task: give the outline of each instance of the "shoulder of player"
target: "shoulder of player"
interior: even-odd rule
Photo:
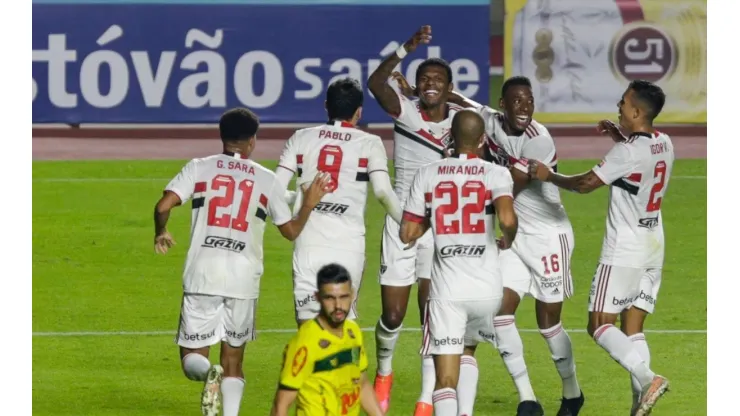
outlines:
[[[321,329],[314,320],[309,320],[302,323],[298,330],[293,339],[297,345],[302,345],[309,346],[311,345],[310,341],[316,338],[317,334]]]
[[[529,139],[542,138],[552,141],[554,141],[548,129],[542,124],[533,119],[528,127],[525,131],[525,136],[529,138]]]

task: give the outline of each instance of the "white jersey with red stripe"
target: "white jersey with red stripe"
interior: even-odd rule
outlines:
[[[527,158],[537,160],[557,171],[557,155],[554,141],[549,132],[543,125],[533,119],[525,131],[520,136],[509,135],[503,130],[504,114],[484,105],[480,111],[486,124],[486,138],[488,149],[493,158],[494,163],[507,168],[513,167],[528,174]],[[562,204],[558,187],[552,184],[538,181],[533,181],[516,196],[514,204],[515,210],[519,220],[519,232],[526,234],[541,234],[553,229],[571,228],[570,222]]]
[[[303,231],[295,242],[296,249],[312,246],[320,246],[365,253],[365,213],[370,173],[376,171],[388,171],[388,163],[385,148],[380,137],[358,129],[347,123],[337,121],[296,131],[286,144],[278,165],[298,174],[297,185],[309,184],[319,172],[329,173],[336,187],[332,192],[325,195],[308,220]],[[301,205],[295,204],[295,210],[299,209]]]
[[[429,219],[433,233],[435,252],[431,275],[430,299],[463,301],[501,298],[503,294],[502,281],[498,261],[498,250],[495,239],[495,223],[493,201],[499,197],[512,196],[513,180],[508,170],[473,156],[461,155],[433,162],[419,169],[415,177],[404,210],[404,220],[420,222]]]
[[[190,245],[183,274],[183,288],[185,293],[212,295],[243,299],[256,299],[259,294],[260,279],[263,272],[263,238],[267,215],[278,226],[289,222],[293,216],[274,173],[253,161],[241,158],[238,154],[228,153],[190,160],[165,189],[178,195],[183,204],[190,199],[192,208]]]
[[[602,161],[592,170],[605,184],[610,185],[609,204],[605,236],[603,242],[600,263],[607,265],[638,268],[661,268],[664,260],[664,238],[661,207],[668,185],[675,156],[670,136],[656,131],[655,134],[639,133],[632,134],[626,142],[616,143]]]
[[[451,144],[450,130],[453,116],[463,108],[451,103],[447,102],[447,115],[445,119],[437,123],[430,121],[425,113],[421,111],[419,99],[410,99],[399,94],[401,112],[397,115],[391,114],[394,119],[394,149],[395,191],[402,204],[407,197],[415,174],[420,167],[444,157],[446,149]]]

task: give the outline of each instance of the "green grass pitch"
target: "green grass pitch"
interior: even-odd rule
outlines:
[[[37,415],[198,415],[200,385],[187,380],[181,372],[173,335],[177,326],[181,292],[181,273],[189,236],[189,206],[175,209],[169,228],[179,244],[165,257],[153,254],[152,209],[164,186],[185,161],[107,161],[103,162],[33,162],[33,413]],[[676,164],[663,208],[667,247],[662,286],[655,316],[648,319],[648,329],[675,331],[647,333],[654,369],[672,380],[672,391],[657,405],[654,415],[706,415],[706,161],[679,160]],[[562,194],[575,230],[575,250],[572,262],[576,295],[566,303],[562,322],[571,331],[580,382],[587,398],[582,416],[628,415],[631,399],[628,374],[584,333],[589,283],[597,263],[605,221],[608,194],[604,188],[589,195]],[[294,329],[291,278],[291,244],[281,238],[274,226],[269,226],[265,238],[265,266],[257,322],[258,330]],[[282,349],[291,333],[276,331],[259,334],[258,339],[248,346],[244,366],[247,381],[241,414],[268,414],[277,379]],[[480,376],[476,415],[514,415],[517,396],[510,377],[492,348],[484,347],[478,352]],[[389,415],[411,415],[420,386],[419,332],[410,330],[401,335],[394,362],[396,382]],[[359,306],[361,327],[373,327],[381,311],[377,275],[383,210],[371,197],[367,211],[367,268]],[[522,333],[531,380],[547,414],[554,414],[559,404],[560,382],[544,341],[537,332]],[[536,329],[532,300],[524,301],[517,319],[519,328]],[[592,167],[595,161],[562,161],[561,171],[572,174]],[[78,332],[168,332],[156,335],[134,334],[63,335]],[[375,369],[373,332],[364,333],[371,360],[371,378]],[[418,328],[418,313],[412,303],[405,327]],[[273,169],[275,162],[263,163]]]

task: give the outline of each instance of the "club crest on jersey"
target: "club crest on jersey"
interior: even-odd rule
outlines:
[[[352,329],[348,329],[348,331],[347,331],[350,338],[355,339],[356,337]]]
[[[452,140],[449,129],[445,129],[444,133],[440,139],[441,142],[445,148],[449,147],[452,143]]]
[[[238,253],[244,250],[246,243],[240,241],[225,237],[213,236],[206,236],[206,237],[202,246],[203,247],[213,248],[227,250]]]
[[[331,344],[330,340],[322,339],[319,341],[319,347],[323,349],[324,349],[328,348]]]
[[[291,370],[294,377],[302,370],[306,363],[308,354],[306,346],[302,346],[296,353],[293,359],[292,366]]]

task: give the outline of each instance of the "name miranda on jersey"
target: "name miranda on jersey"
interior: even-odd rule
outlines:
[[[486,172],[483,166],[438,166],[438,175],[451,175],[455,174],[476,175],[482,175]]]
[[[221,160],[217,160],[217,167],[222,169],[237,170],[253,175],[255,172],[254,167],[248,165],[248,164],[235,161],[230,161],[226,164]]]

